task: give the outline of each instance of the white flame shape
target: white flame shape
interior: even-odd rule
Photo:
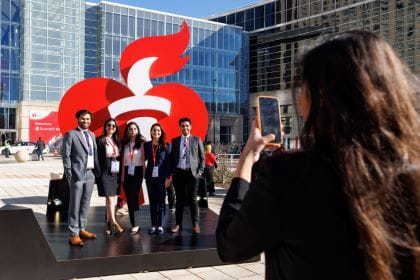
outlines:
[[[167,99],[155,96],[145,96],[145,93],[153,87],[149,75],[150,69],[152,65],[157,59],[157,57],[149,57],[137,61],[131,68],[128,74],[127,81],[127,87],[133,92],[134,96],[129,97],[118,100],[112,103],[108,106],[108,110],[112,118],[115,118],[124,113],[137,110],[153,110],[162,112],[169,116],[171,108],[171,102]],[[131,120],[137,123],[143,136],[148,140],[150,140],[150,136],[149,129],[153,123],[157,122],[156,118],[148,117],[139,117]]]

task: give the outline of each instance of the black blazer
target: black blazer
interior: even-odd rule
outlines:
[[[109,160],[106,156],[106,143],[100,140],[104,136],[100,136],[96,138],[96,140],[98,153],[99,167],[100,165],[101,174],[104,174],[111,175],[111,160]],[[117,147],[119,148],[119,152],[121,155],[121,147]],[[115,159],[120,160],[120,156],[119,156]]]
[[[200,138],[195,136],[191,135],[189,140],[190,156],[190,161],[191,171],[194,177],[199,177],[203,173],[205,165],[205,161],[203,144]],[[171,162],[172,172],[178,166],[180,155],[180,146],[181,136],[172,139],[172,147]]]
[[[158,164],[157,162],[158,168],[158,170],[159,178],[163,179],[163,180],[169,177],[171,172],[170,164],[170,160],[171,152],[172,149],[170,144],[169,143],[166,149],[159,149],[157,156]],[[147,162],[147,166],[145,172],[145,178],[148,179],[152,178],[153,166],[153,156],[152,143],[151,141],[144,143],[144,151],[145,159]]]
[[[244,261],[265,251],[266,279],[285,279],[289,280],[326,279],[354,280],[367,279],[364,269],[363,258],[358,247],[358,237],[355,223],[352,218],[339,178],[335,173],[333,164],[321,158],[302,153],[276,155],[258,163],[257,172],[251,184],[239,178],[234,178],[221,209],[216,235],[219,256],[224,261],[235,262]]]

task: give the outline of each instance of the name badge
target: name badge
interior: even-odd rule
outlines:
[[[158,166],[154,166],[153,169],[152,173],[152,177],[158,177]]]
[[[184,169],[186,168],[186,159],[180,159],[180,167]]]
[[[128,168],[128,175],[134,176],[135,170],[135,166],[133,165],[129,165]]]
[[[120,164],[119,161],[115,160],[112,160],[111,163],[111,173],[119,173]]]
[[[87,169],[93,169],[94,167],[94,160],[93,156],[88,156],[87,161]]]

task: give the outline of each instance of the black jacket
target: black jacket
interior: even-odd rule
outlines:
[[[266,279],[306,280],[311,279],[366,279],[361,252],[358,248],[358,239],[355,225],[350,212],[346,198],[341,188],[341,184],[332,164],[327,161],[306,153],[275,155],[258,163],[257,172],[251,184],[239,178],[233,180],[222,207],[217,230],[217,243],[219,255],[223,261],[236,262],[243,261],[265,251]]]

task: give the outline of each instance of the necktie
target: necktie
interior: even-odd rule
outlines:
[[[187,137],[184,137],[184,156],[186,160],[186,165],[188,166],[190,163],[189,145],[188,144]]]
[[[85,136],[88,147],[88,153],[89,155],[93,155],[92,147],[91,147],[89,139],[90,137],[88,131],[83,131],[84,136]]]

